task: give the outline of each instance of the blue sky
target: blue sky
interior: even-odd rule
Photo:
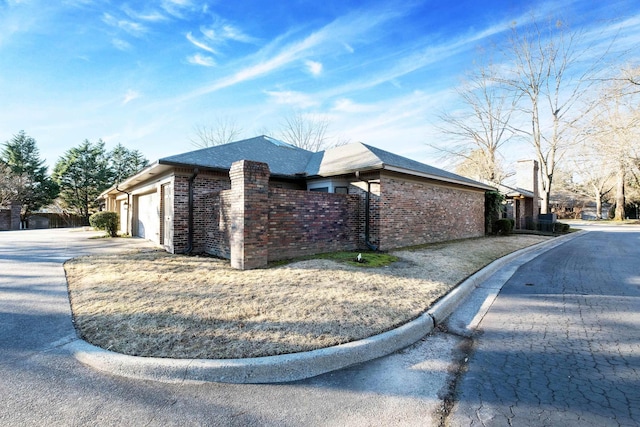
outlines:
[[[640,3],[636,0],[588,1],[446,0],[369,2],[359,1],[244,1],[168,0],[147,1],[71,0],[0,0],[0,143],[22,130],[37,140],[40,151],[50,168],[65,151],[87,139],[93,141],[102,138],[110,149],[118,143],[140,151],[151,160],[196,149],[189,140],[194,137],[194,126],[212,126],[218,118],[232,118],[243,130],[241,137],[251,137],[267,132],[276,137],[284,117],[295,111],[329,117],[329,136],[343,140],[360,141],[439,167],[441,161],[425,143],[447,144],[446,138],[435,130],[440,113],[456,107],[455,88],[480,55],[508,36],[511,24],[528,21],[533,10],[537,16],[561,18],[605,38],[617,34],[616,46],[621,49],[640,44]],[[630,56],[627,61],[637,63],[638,57]]]

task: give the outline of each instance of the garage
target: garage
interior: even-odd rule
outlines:
[[[159,221],[160,217],[159,211],[160,207],[158,194],[156,192],[137,196],[136,236],[140,237],[159,243],[159,235],[160,225]]]

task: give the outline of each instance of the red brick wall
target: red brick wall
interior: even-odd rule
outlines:
[[[231,259],[231,266],[240,269],[249,269],[267,266],[268,256],[268,213],[269,171],[268,164],[243,160],[232,164],[229,174],[231,181],[230,219],[231,227],[229,235]]]
[[[192,251],[196,253],[201,253],[205,251],[205,243],[209,220],[207,215],[211,212],[208,201],[210,195],[230,188],[230,181],[228,175],[220,173],[207,172],[198,174],[194,181],[194,197],[193,204],[194,212],[193,216],[194,226],[193,246]],[[188,247],[188,217],[189,179],[192,175],[192,169],[176,170],[173,183],[174,187],[174,215],[173,219],[174,231],[173,243],[174,253],[180,253]]]
[[[385,250],[406,246],[450,240],[484,236],[484,192],[465,189],[403,178],[396,175],[384,174],[381,177],[380,225],[380,249]]]
[[[229,216],[231,207],[231,193],[229,190],[208,194],[205,199],[205,223],[204,227],[205,235],[204,252],[226,259],[230,259],[230,251],[229,234],[231,225]]]
[[[269,193],[268,257],[269,261],[327,252],[345,250],[355,250],[358,246],[358,221],[360,210],[359,204],[361,199],[355,195],[334,194],[272,188]]]
[[[249,163],[243,171],[235,170],[238,186],[229,190],[219,191],[230,186],[230,182],[215,176],[203,181],[197,197],[194,225],[196,229],[194,250],[233,259],[234,250],[242,255],[246,268],[253,268],[251,262],[269,261],[325,252],[364,248],[365,196],[367,186],[365,182],[353,181],[349,188],[350,195],[321,193],[269,187],[267,194],[268,169],[254,168]],[[369,241],[384,250],[419,244],[482,236],[484,232],[484,192],[407,178],[397,174],[387,173],[368,178],[380,181],[371,183],[369,233]],[[189,175],[176,179],[176,189],[186,187]],[[176,237],[182,234],[186,242],[186,225],[184,234],[176,232]],[[176,207],[182,202],[176,197]]]
[[[355,181],[350,183],[349,190],[349,194],[355,195],[359,197],[359,205],[357,233],[358,237],[358,248],[367,248],[366,243],[366,230],[365,226],[366,222],[366,193],[368,188],[370,189],[369,202],[369,243],[377,246],[380,242],[380,191],[379,174],[372,174],[361,178],[365,181]],[[368,187],[367,181],[372,181]]]

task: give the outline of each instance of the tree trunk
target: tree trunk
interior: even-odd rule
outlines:
[[[614,220],[621,221],[625,219],[625,170],[623,165],[620,165],[616,175],[617,176],[616,191],[616,202],[615,215]]]
[[[549,204],[550,192],[546,190],[542,190],[540,193],[540,212],[541,214],[545,214],[550,213]]]
[[[547,172],[547,163],[542,163],[545,157],[539,156],[540,166],[540,172],[538,178],[539,185],[540,207],[540,213],[545,214],[550,213],[550,193],[551,195],[550,187],[551,183],[550,180],[550,176]]]
[[[602,217],[601,213],[602,211],[602,195],[600,191],[596,190],[595,192],[596,210],[596,219],[601,221]]]

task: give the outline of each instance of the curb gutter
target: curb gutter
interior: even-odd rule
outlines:
[[[228,383],[271,383],[301,380],[385,356],[413,344],[431,332],[437,324],[442,323],[469,294],[497,271],[518,258],[536,251],[544,252],[584,233],[576,232],[528,247],[500,258],[469,277],[416,319],[390,331],[361,340],[307,352],[245,359],[176,359],[130,356],[105,350],[77,338],[63,347],[79,361],[95,369],[124,377],[173,383],[223,382]]]

